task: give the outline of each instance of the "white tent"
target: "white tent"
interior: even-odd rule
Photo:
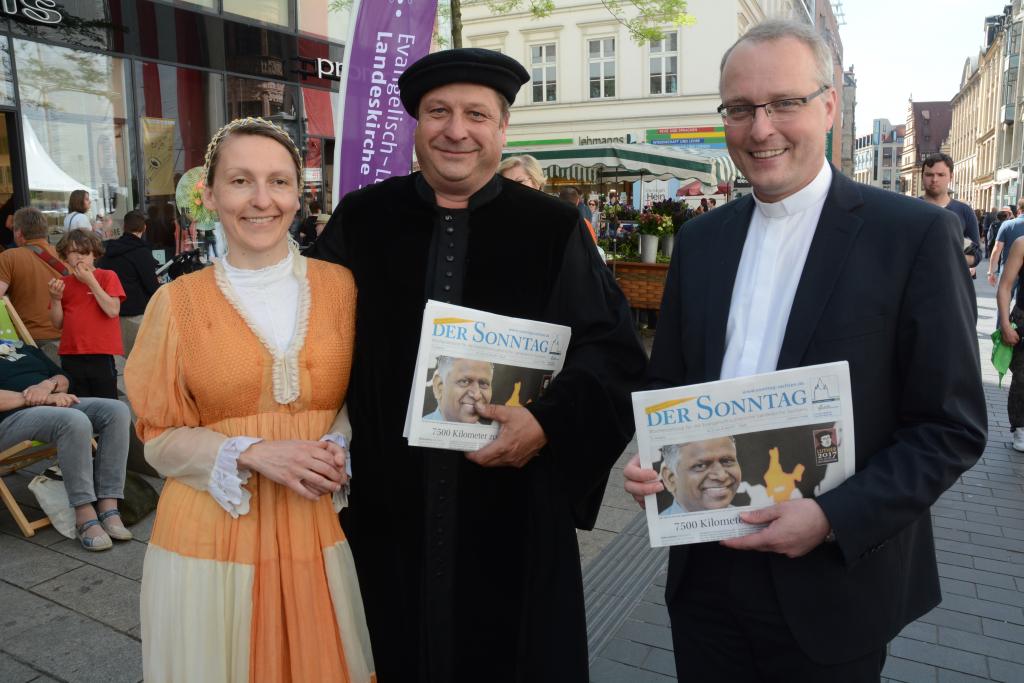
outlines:
[[[86,189],[94,200],[97,196],[96,191],[67,174],[50,156],[39,140],[28,118],[22,114],[23,136],[29,185],[30,191],[69,193],[74,190]]]
[[[641,177],[663,179],[698,180],[705,185],[716,186],[721,183],[730,183],[737,177],[738,171],[725,149],[687,149],[680,145],[657,145],[648,143],[616,144],[595,146],[555,146],[517,147],[504,151],[504,157],[527,153],[534,156],[549,175],[591,180],[601,177],[608,179],[615,173],[622,180],[635,180]]]

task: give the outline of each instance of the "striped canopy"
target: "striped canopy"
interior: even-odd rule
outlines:
[[[517,147],[504,152],[503,157],[527,154],[534,156],[549,176],[565,177],[590,182],[602,179],[634,180],[643,178],[697,180],[706,185],[732,182],[739,174],[726,149],[684,149],[674,145],[657,145],[645,143],[627,144],[616,144],[595,146],[555,146]]]

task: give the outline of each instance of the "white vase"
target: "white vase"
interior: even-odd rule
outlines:
[[[659,236],[653,235],[641,234],[641,261],[644,263],[655,263],[657,256],[659,240]]]
[[[661,237],[661,250],[664,256],[671,259],[674,244],[675,236],[671,234]]]

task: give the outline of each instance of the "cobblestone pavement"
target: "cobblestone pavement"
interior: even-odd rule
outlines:
[[[1024,454],[1013,451],[1005,406],[1008,376],[1000,389],[997,374],[990,364],[991,344],[989,336],[997,325],[994,290],[980,278],[976,284],[979,311],[978,336],[989,415],[989,443],[981,459],[931,509],[944,599],[938,607],[909,626],[891,643],[883,680],[911,683],[993,681],[1024,682]],[[667,683],[676,679],[668,620],[663,598],[665,553],[649,550],[637,555],[637,545],[629,536],[638,532],[646,545],[646,530],[641,517],[638,524],[629,523],[584,569],[588,611],[591,628],[591,680],[596,683]],[[623,581],[608,589],[592,577],[610,573],[625,577],[651,555],[659,566],[652,578],[632,588],[633,601],[628,605],[616,604],[620,615],[613,625],[594,629],[594,616],[602,617],[608,595],[622,592]],[[620,553],[620,546],[630,546],[630,553]]]
[[[1024,681],[1024,455],[1012,451],[1005,409],[1006,389],[1001,389],[987,359],[991,350],[987,335],[995,328],[995,296],[987,283],[978,281],[979,337],[990,416],[990,442],[981,461],[935,504],[933,515],[944,601],[938,608],[908,627],[892,644],[885,674],[890,681]],[[138,604],[139,584],[152,517],[133,527],[137,539],[102,553],[87,553],[49,527],[25,540],[6,509],[0,509],[0,683],[59,681],[135,682],[141,680]],[[646,683],[674,681],[671,641],[663,598],[665,551],[649,549],[644,519],[622,488],[622,465],[636,450],[631,443],[613,470],[595,531],[579,533],[591,648],[591,677],[594,682]],[[27,490],[28,477],[20,473],[4,478],[31,515],[38,515],[32,494]]]

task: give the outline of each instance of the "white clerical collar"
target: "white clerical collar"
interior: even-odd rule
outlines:
[[[758,210],[767,218],[779,218],[796,215],[814,206],[822,203],[830,187],[832,179],[832,170],[830,165],[825,159],[821,169],[815,178],[806,186],[792,195],[776,202],[764,202],[758,199],[755,192],[753,196]]]

